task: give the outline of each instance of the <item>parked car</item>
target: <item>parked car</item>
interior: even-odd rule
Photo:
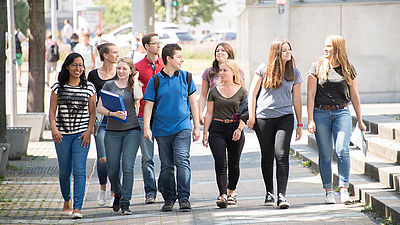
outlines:
[[[132,35],[132,23],[127,23],[113,30],[109,33],[105,34],[102,35],[102,39],[115,44],[120,48],[125,47],[130,47],[133,38]]]
[[[216,32],[211,32],[211,33],[206,35],[202,38],[201,42],[218,41],[227,41],[236,40],[236,32],[232,31],[218,31]]]
[[[158,35],[160,40],[163,44],[163,45],[171,43],[181,43],[194,41],[194,39],[192,35],[187,31],[185,30],[173,29],[169,29],[167,30],[160,30],[155,32],[159,34]]]

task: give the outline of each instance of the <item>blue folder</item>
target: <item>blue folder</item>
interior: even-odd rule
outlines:
[[[113,112],[117,111],[121,111],[125,112],[126,111],[122,95],[112,92],[102,89],[100,90],[100,94],[103,106],[109,110]],[[109,118],[125,123],[128,121],[128,118],[126,117],[125,121],[117,117],[111,116]]]

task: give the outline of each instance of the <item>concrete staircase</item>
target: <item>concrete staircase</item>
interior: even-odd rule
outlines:
[[[400,224],[400,127],[400,121],[386,116],[365,116],[364,121],[368,130],[366,137],[368,144],[367,154],[365,157],[360,149],[354,146],[350,146],[351,169],[350,182],[350,192],[354,194],[355,198],[359,200],[364,204],[371,207],[384,218],[390,218],[394,224]],[[299,145],[292,145],[292,149],[298,157],[305,161],[310,161],[312,168],[319,173],[318,162],[318,156],[316,142],[314,135],[307,136],[307,144]],[[334,185],[338,185],[338,174],[335,154],[332,165]],[[353,117],[353,125],[357,119]],[[304,135],[309,134],[305,130]]]

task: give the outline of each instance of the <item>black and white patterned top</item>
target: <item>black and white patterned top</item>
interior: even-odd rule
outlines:
[[[86,131],[88,129],[89,119],[89,115],[88,108],[89,98],[95,94],[96,90],[93,84],[87,81],[87,87],[76,86],[72,86],[65,84],[62,88],[57,81],[51,88],[54,93],[58,96],[57,111],[56,121],[56,125],[61,134],[74,134]]]

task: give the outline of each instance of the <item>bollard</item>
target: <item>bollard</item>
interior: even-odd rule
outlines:
[[[0,143],[0,177],[4,177],[6,171],[6,167],[8,163],[8,157],[9,153],[10,145],[9,143]]]
[[[21,160],[22,156],[26,156],[27,154],[27,147],[28,147],[31,130],[31,127],[7,127],[7,140],[10,144],[10,148],[8,158],[10,160]]]

